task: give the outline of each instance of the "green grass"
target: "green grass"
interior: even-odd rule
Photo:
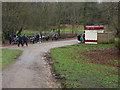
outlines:
[[[16,58],[20,57],[18,56],[23,52],[21,50],[17,50],[9,49],[5,49],[1,50],[2,52],[2,68],[5,68],[9,65],[15,62]]]
[[[23,30],[21,34],[22,35],[26,34],[28,36],[34,36],[34,34],[39,34],[39,31],[35,30]],[[74,33],[83,33],[84,31],[83,32],[84,28],[85,27],[82,27],[78,28],[74,28]],[[59,31],[64,33],[67,32],[72,33],[72,29],[68,29],[70,28],[66,29],[62,29]],[[53,31],[54,30],[48,31],[50,30],[44,30],[43,33],[44,35],[46,31],[47,34],[47,32],[53,32],[51,33],[48,34],[50,35],[54,35],[52,34],[55,32],[58,32],[57,31],[56,29],[54,32]],[[105,25],[104,28],[105,32],[107,28]],[[17,30],[17,32],[18,32],[18,31]]]
[[[21,33],[21,35],[27,34],[25,35],[29,36],[34,36],[34,34],[39,34],[39,31],[35,30],[23,30]],[[18,32],[17,30],[16,34]]]
[[[82,27],[80,28],[74,28],[74,33],[80,33],[85,32],[83,30],[85,29]],[[66,29],[61,29],[60,32],[68,32],[72,33],[72,29],[68,29],[70,28]],[[53,32],[52,30],[51,32]],[[56,30],[55,31],[56,33]]]
[[[22,35],[26,34],[28,36],[34,36],[34,34],[39,34],[39,31],[35,30],[23,30],[21,34]],[[82,33],[84,31],[80,31],[85,29],[83,28],[74,28],[74,32],[79,33],[77,32]],[[72,32],[72,29],[63,29],[65,30],[62,29],[59,31],[64,32]],[[46,32],[52,32],[54,31],[50,31],[46,30]],[[45,33],[44,30],[43,33]],[[56,30],[55,31],[56,33]],[[18,31],[17,30],[17,32],[18,32]]]
[[[81,33],[85,31],[81,31],[85,29],[82,27],[80,28],[74,28],[74,32],[79,33]],[[61,32],[72,32],[72,29],[63,29],[65,30],[61,29]]]
[[[102,87],[109,88],[113,87],[117,87],[118,83],[117,85],[118,79],[118,75],[114,75],[110,73],[117,72],[117,68],[113,67],[106,66],[104,65],[94,64],[90,63],[90,60],[84,56],[76,53],[79,51],[82,52],[91,49],[104,48],[108,48],[115,47],[111,44],[106,44],[90,45],[86,45],[80,44],[78,45],[74,45],[70,46],[62,47],[51,49],[51,54],[54,61],[55,59],[56,64],[54,64],[54,67],[57,72],[58,73],[59,73],[61,78],[66,78],[66,81],[63,82],[65,86],[72,88],[87,88]],[[76,57],[78,58],[73,58]]]

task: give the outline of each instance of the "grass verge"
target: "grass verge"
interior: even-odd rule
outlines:
[[[22,51],[20,50],[6,49],[4,49],[0,50],[2,51],[2,67],[3,69],[7,67],[9,65],[15,62],[16,59],[21,55]]]
[[[36,30],[23,30],[21,33],[21,35],[27,34],[25,35],[29,36],[34,36],[34,34],[39,34],[40,32]],[[83,33],[85,31],[80,31],[85,29],[83,28],[74,28],[74,32],[79,33]],[[58,31],[56,29],[53,33],[53,31],[54,30],[50,31],[46,30],[46,31],[43,31],[43,34],[45,34],[45,32],[48,33],[48,32],[52,32],[52,33],[49,33],[49,35],[52,35],[56,32]],[[72,29],[63,29],[65,30],[62,29],[59,31],[64,32],[68,32],[72,33]],[[17,30],[16,34],[18,32]]]
[[[63,84],[63,88],[67,87],[68,88],[114,88],[118,87],[118,75],[115,75],[110,72],[118,72],[118,69],[114,67],[111,67],[103,65],[90,63],[90,60],[84,56],[77,53],[78,51],[83,52],[90,49],[107,48],[115,47],[111,44],[106,44],[90,45],[78,44],[76,45],[62,47],[51,49],[51,52],[50,50],[53,59],[56,63],[53,66],[55,70],[59,76],[59,78],[64,79],[62,83]],[[74,58],[75,55],[78,58]]]

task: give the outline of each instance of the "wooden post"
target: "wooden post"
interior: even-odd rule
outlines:
[[[109,42],[109,32],[108,34],[108,44]]]
[[[99,44],[99,35],[97,31],[97,41]]]

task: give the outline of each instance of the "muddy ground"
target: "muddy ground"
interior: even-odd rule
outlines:
[[[77,52],[80,54],[81,54],[90,59],[90,62],[96,64],[100,64],[113,67],[120,67],[118,63],[120,60],[120,54],[117,48],[106,48],[104,49],[100,49],[88,50],[84,52],[80,53],[82,52]]]

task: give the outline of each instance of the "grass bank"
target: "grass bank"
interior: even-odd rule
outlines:
[[[21,55],[22,51],[20,50],[7,49],[3,49],[2,51],[1,49],[2,55],[2,67],[3,69],[7,67],[9,65],[15,62],[16,59]]]
[[[105,44],[91,45],[77,44],[79,45],[75,45],[62,47],[51,49],[51,52],[50,50],[53,59],[56,63],[53,66],[55,70],[59,76],[59,78],[61,78],[65,87],[74,88],[102,88],[110,88],[117,87],[118,85],[118,75],[114,75],[113,72],[118,72],[116,67],[112,67],[104,65],[98,64],[94,64],[90,62],[90,59],[81,54],[77,53],[80,52],[82,52],[81,53],[91,49],[109,48],[113,48],[115,46],[111,44]],[[91,53],[90,51],[89,53]]]
[[[38,34],[41,33],[37,30],[23,30],[21,33],[21,35],[27,34],[25,35],[29,36],[34,36],[34,34]],[[74,28],[74,33],[83,33],[84,31],[83,32],[84,28],[85,27],[82,27],[78,28]],[[51,35],[53,35],[56,31],[57,33],[57,30],[53,31],[54,30],[48,31],[50,30],[46,30],[42,31],[43,36],[45,33]],[[67,32],[72,33],[72,29],[68,28],[64,29],[60,29],[60,32],[63,33],[69,33]],[[107,28],[105,24],[104,28],[105,32]],[[16,34],[18,32],[17,30]]]
[[[23,30],[21,34],[22,35],[26,34],[28,36],[34,36],[34,34],[39,34],[40,32],[36,30]],[[83,33],[85,31],[80,31],[85,29],[83,28],[74,28],[74,32],[77,33]],[[52,35],[56,32],[57,32],[57,30],[53,31],[52,29],[52,31],[46,30],[42,32],[44,33],[42,34],[49,33],[47,34]],[[72,29],[61,29],[61,31],[60,29],[61,33],[63,33],[67,32],[72,33]],[[17,32],[18,32],[18,31],[17,30]]]

